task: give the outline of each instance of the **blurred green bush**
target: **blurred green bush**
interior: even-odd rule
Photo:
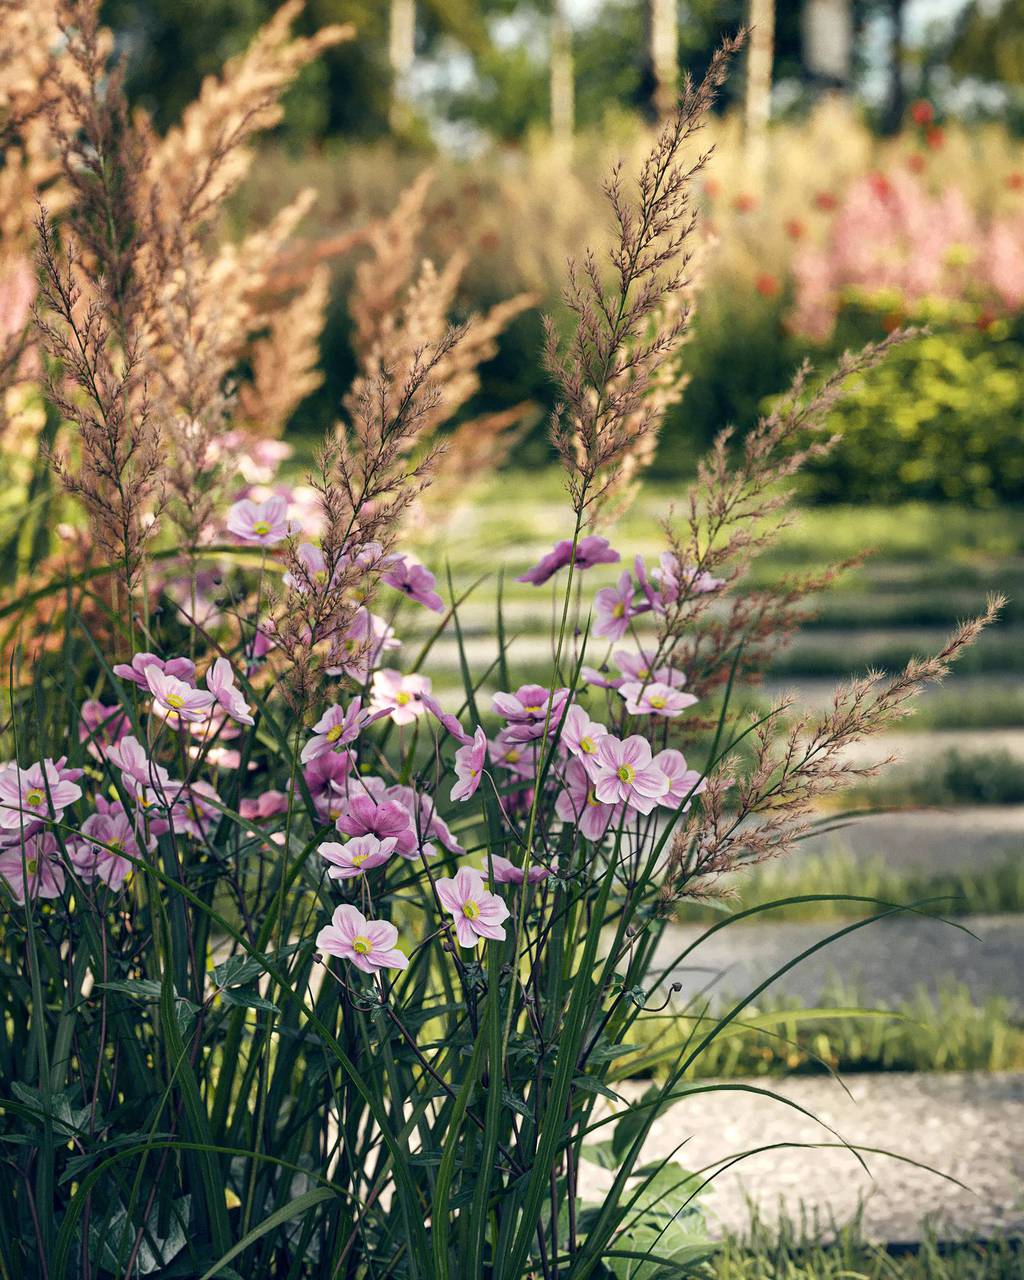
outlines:
[[[816,501],[889,503],[908,499],[949,500],[985,508],[1024,499],[1024,432],[1021,428],[1020,407],[1024,400],[1024,326],[1018,318],[1011,321],[1000,319],[983,325],[952,321],[900,346],[836,409],[831,422],[842,437],[827,459],[809,465],[804,483],[807,496]],[[848,338],[853,326],[846,324],[839,331]]]

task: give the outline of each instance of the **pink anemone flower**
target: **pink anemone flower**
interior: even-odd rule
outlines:
[[[331,924],[321,929],[316,938],[316,946],[319,951],[346,959],[364,972],[371,973],[382,968],[405,970],[408,966],[408,958],[396,945],[398,933],[394,925],[385,921],[369,920],[356,908],[348,903],[338,907],[333,914]]]
[[[396,638],[393,629],[382,618],[361,606],[348,629],[332,643],[330,658],[331,665],[327,669],[328,674],[346,674],[360,683],[365,682],[385,651],[401,648],[401,641]]]
[[[245,543],[264,546],[273,546],[285,540],[290,531],[287,515],[287,502],[282,495],[274,495],[265,501],[258,503],[248,499],[243,499],[233,504],[228,512],[226,527],[236,538]]]
[[[49,758],[23,769],[15,763],[9,765],[0,772],[0,829],[19,830],[33,821],[51,819],[59,820],[67,808],[82,796],[82,789],[76,784],[82,770],[66,770],[64,757],[56,762]]]
[[[645,814],[650,813],[659,799],[669,790],[668,780],[658,767],[653,765],[651,747],[644,738],[634,735],[621,740],[610,734],[601,739],[596,755],[590,763],[589,772],[594,781],[595,799],[604,804],[624,803],[630,808]]]
[[[725,580],[714,576],[694,565],[682,565],[677,556],[671,552],[663,552],[659,559],[659,568],[652,571],[651,576],[659,587],[662,606],[677,602],[679,599],[713,592],[725,585]]]
[[[459,944],[464,947],[475,947],[479,939],[505,940],[506,932],[502,922],[510,916],[509,909],[502,899],[487,889],[482,874],[474,869],[463,867],[451,878],[439,878],[435,885],[441,905],[453,916],[455,931]]]
[[[254,719],[241,691],[235,687],[233,670],[229,661],[223,657],[218,657],[207,672],[206,679],[207,686],[221,708],[233,719],[239,723],[253,725]]]
[[[509,723],[505,732],[509,740],[526,742],[543,736],[546,721],[549,736],[556,733],[569,692],[568,688],[557,689],[552,693],[542,685],[530,684],[520,687],[515,693],[497,692],[492,696],[492,707]]]
[[[585,839],[597,841],[603,838],[611,824],[619,821],[624,811],[624,805],[603,803],[596,799],[593,781],[583,764],[574,758],[568,762],[564,777],[564,790],[560,792],[556,800],[555,811],[560,820],[577,826]]]
[[[676,718],[683,710],[699,701],[693,694],[685,693],[660,682],[643,683],[638,681],[627,681],[620,686],[618,691],[625,700],[627,711],[632,715],[657,715],[666,718]]]
[[[689,809],[693,796],[702,793],[707,782],[697,770],[689,769],[682,752],[672,748],[668,748],[655,755],[652,762],[664,774],[669,784],[669,789],[664,796],[659,799],[659,805],[667,808],[678,809],[686,801],[682,813]]]
[[[478,727],[470,744],[462,746],[456,753],[454,765],[457,778],[450,795],[451,801],[464,801],[470,799],[479,787],[487,753],[487,738],[483,729]]]
[[[328,873],[331,878],[339,880],[353,878],[387,862],[395,850],[397,841],[391,837],[381,840],[371,834],[354,837],[346,843],[327,842],[319,846],[319,853],[330,865]]]
[[[0,875],[6,882],[16,902],[23,905],[27,898],[59,898],[65,887],[65,873],[59,861],[59,846],[52,833],[39,831],[14,848],[0,854]]]
[[[239,806],[239,813],[241,817],[249,821],[266,819],[287,812],[288,806],[288,796],[283,792],[271,789],[265,792],[257,798],[246,798],[241,800]]]
[[[436,699],[428,694],[421,694],[421,701],[430,714],[455,738],[463,745],[468,745],[474,740],[463,728],[458,719],[450,713],[444,711]]]
[[[400,556],[383,576],[382,580],[415,602],[434,612],[443,613],[445,609],[443,598],[435,591],[436,580],[434,575],[422,565],[404,556]]]
[[[97,700],[90,699],[83,702],[80,710],[79,741],[85,744],[90,755],[97,759],[102,759],[106,749],[120,742],[130,731],[130,722],[124,711],[117,705],[108,706]]]
[[[381,669],[374,674],[371,695],[371,707],[375,710],[389,713],[394,723],[398,725],[410,724],[425,711],[421,695],[431,693],[431,680],[427,677],[416,674],[405,675],[393,669]]]
[[[336,822],[337,830],[351,837],[371,836],[381,841],[392,839],[392,848],[405,858],[414,859],[419,855],[419,842],[410,813],[402,804],[395,800],[385,799],[379,801],[368,795],[360,795],[350,800],[344,807]]]
[[[584,708],[575,703],[566,714],[562,730],[561,741],[571,754],[584,760],[596,754],[598,742],[607,732],[605,726],[592,720]]]
[[[149,687],[147,681],[147,671],[153,668],[177,679],[189,682],[193,680],[195,673],[195,665],[191,660],[183,657],[176,657],[164,660],[149,652],[141,652],[134,655],[130,664],[115,664],[112,669],[114,674],[145,689]]]
[[[410,815],[410,820],[421,841],[435,839],[448,851],[455,854],[462,854],[464,850],[437,811],[435,800],[430,795],[416,792],[411,786],[396,785],[387,789],[387,798],[401,804]],[[423,846],[423,852],[430,852],[430,846]]]
[[[488,854],[487,862],[494,883],[503,883],[521,885],[524,879],[524,874],[521,868],[508,859],[496,854]],[[542,865],[533,864],[525,877],[532,884],[542,881],[551,875],[550,869]],[[489,872],[486,864],[480,871],[485,881]]]
[[[606,637],[614,641],[621,640],[627,633],[630,621],[637,611],[633,606],[634,592],[632,578],[628,571],[623,571],[616,586],[603,588],[595,594],[595,609],[597,620],[592,631],[595,637]]]
[[[375,712],[363,710],[361,698],[356,697],[345,710],[337,703],[329,707],[313,727],[313,736],[303,747],[300,759],[304,765],[328,752],[339,753],[358,737],[364,727],[387,714],[386,709]]]
[[[515,580],[540,586],[562,568],[568,566],[573,560],[571,540],[562,540],[534,566],[524,574]],[[616,563],[621,559],[620,554],[611,548],[607,540],[596,535],[587,535],[577,543],[575,558],[576,570],[583,570],[601,563]]]
[[[163,712],[169,720],[187,723],[206,719],[215,700],[212,693],[196,689],[183,681],[150,666],[146,672],[147,685],[154,698],[155,707]]]
[[[348,804],[347,797],[352,773],[356,766],[356,758],[350,750],[339,753],[329,751],[316,757],[303,767],[303,776],[312,798],[317,815],[323,821],[334,822],[341,816]]]
[[[636,655],[626,650],[614,650],[612,658],[623,677],[616,687],[627,681],[655,681],[675,688],[682,687],[686,682],[686,675],[666,664],[655,665],[655,657],[642,649]]]
[[[69,856],[79,876],[86,881],[98,879],[114,890],[120,889],[132,871],[133,863],[121,853],[137,859],[142,856],[134,825],[128,814],[118,807],[107,812],[98,812],[89,816],[81,826],[81,835],[86,838],[73,843],[69,848]],[[151,838],[149,848],[155,847],[155,841]]]

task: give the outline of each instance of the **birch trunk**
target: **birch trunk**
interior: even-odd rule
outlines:
[[[570,151],[575,128],[574,72],[571,29],[561,4],[556,1],[553,10],[551,22],[550,79],[550,118],[552,134],[556,144]]]
[[[745,153],[748,176],[747,184],[753,194],[759,195],[763,192],[768,152],[768,126],[770,115],[774,43],[775,8],[774,0],[748,0],[747,12],[748,38],[744,113],[745,129]]]
[[[389,61],[392,77],[390,123],[392,130],[400,132],[409,126],[411,115],[410,98],[410,77],[415,55],[415,0],[390,0],[389,19]]]
[[[677,101],[679,72],[678,61],[678,25],[677,0],[650,0],[650,54],[654,85],[654,105],[657,116],[663,118],[674,110]]]

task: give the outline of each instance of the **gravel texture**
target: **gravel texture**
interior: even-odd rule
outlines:
[[[885,1155],[862,1152],[868,1171],[841,1145],[802,1150],[786,1147],[754,1154],[717,1176],[705,1204],[717,1232],[744,1230],[752,1202],[769,1222],[781,1213],[799,1220],[802,1211],[817,1217],[823,1230],[849,1220],[863,1203],[865,1235],[876,1241],[911,1242],[920,1239],[923,1221],[930,1220],[942,1237],[987,1237],[1000,1232],[1021,1232],[1024,1224],[1024,1074],[927,1074],[856,1074],[845,1079],[849,1094],[834,1079],[792,1079],[758,1084],[807,1109],[850,1144],[897,1153],[941,1172],[937,1174]],[[682,1143],[676,1157],[688,1170],[700,1169],[732,1154],[780,1143],[838,1143],[822,1125],[773,1099],[733,1090],[700,1094],[671,1108],[653,1127],[641,1159],[663,1159]],[[587,1164],[582,1188],[584,1199],[597,1199],[610,1182],[610,1175]]]

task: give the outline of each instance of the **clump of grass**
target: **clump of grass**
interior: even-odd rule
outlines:
[[[982,1242],[965,1239],[942,1241],[932,1227],[927,1229],[918,1247],[897,1252],[864,1239],[860,1218],[837,1229],[832,1223],[823,1229],[818,1221],[784,1219],[771,1225],[754,1211],[747,1234],[726,1238],[714,1259],[702,1265],[697,1274],[710,1280],[907,1280],[1010,1280],[1021,1275],[1024,1268],[1024,1244],[1004,1237]]]
[[[1004,805],[1024,803],[1024,762],[1004,748],[969,752],[953,748],[924,765],[893,770],[886,777],[851,790],[847,795],[852,800],[869,799],[873,805]]]
[[[1014,728],[1024,726],[1024,689],[1017,685],[1013,687],[972,687],[965,689],[961,683],[922,699],[915,717],[903,727],[912,731],[956,729]]]
[[[918,909],[941,915],[996,914],[1024,911],[1024,857],[1009,855],[1003,862],[976,869],[970,867],[942,872],[892,867],[881,855],[865,862],[847,854],[806,856],[787,864],[764,864],[731,885],[744,909],[790,897],[824,894],[837,895],[829,900],[799,903],[779,910],[787,920],[822,920],[856,918],[871,913],[865,904],[842,900],[842,895],[859,896],[893,902],[922,904]],[[678,919],[685,922],[704,922],[717,918],[717,908],[701,902],[680,903]]]
[[[978,1005],[964,985],[950,984],[934,997],[922,989],[914,998],[891,1009],[892,1017],[879,1017],[877,1009],[860,1016],[847,1012],[862,1007],[855,991],[834,990],[828,994],[820,1016],[791,1000],[766,1001],[746,1014],[736,1034],[714,1039],[689,1068],[689,1078],[730,1078],[818,1073],[828,1068],[839,1072],[888,1071],[999,1071],[1024,1069],[1024,1022],[1014,1015],[1008,1002],[996,996]],[[621,1076],[644,1074],[659,1078],[672,1071],[680,1047],[700,1030],[699,1012],[674,1012],[639,1018],[630,1037],[644,1052],[622,1063]]]

